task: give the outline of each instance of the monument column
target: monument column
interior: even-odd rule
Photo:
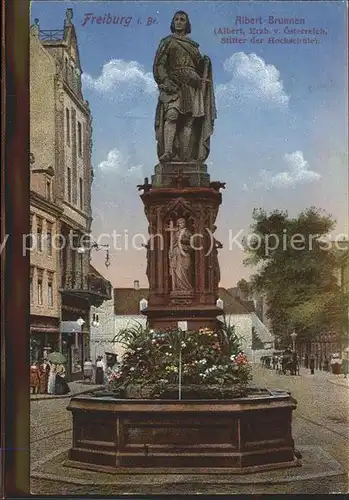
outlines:
[[[149,223],[150,238],[147,250],[147,274],[149,282],[148,308],[144,312],[152,329],[176,328],[178,321],[187,321],[189,329],[204,327],[217,328],[217,316],[222,312],[216,305],[218,290],[214,273],[219,271],[215,242],[212,235],[212,230],[221,200],[220,188],[224,187],[224,183],[211,181],[205,162],[210,152],[210,141],[213,131],[216,114],[212,67],[209,57],[200,53],[199,45],[188,37],[190,26],[188,15],[179,11],[174,17],[171,26],[172,34],[161,40],[154,59],[153,72],[159,91],[155,120],[155,136],[159,161],[155,168],[150,183],[145,179],[144,184],[138,186]],[[155,241],[150,241],[155,234]]]

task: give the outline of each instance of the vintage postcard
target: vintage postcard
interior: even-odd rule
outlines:
[[[12,411],[2,413],[3,496],[26,494],[51,496],[124,495],[348,493],[349,281],[348,194],[348,43],[346,2],[192,1],[48,1],[14,2],[4,13],[6,63],[4,86],[5,153],[2,174],[1,276],[3,401]],[[9,37],[23,26],[17,46]]]

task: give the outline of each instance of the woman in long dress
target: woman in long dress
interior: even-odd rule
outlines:
[[[42,394],[46,394],[48,389],[48,381],[50,369],[50,367],[48,363],[44,361],[41,365],[40,368],[41,373],[40,382],[40,388],[39,392]]]
[[[103,385],[104,383],[104,379],[105,365],[103,361],[101,356],[99,356],[96,363],[96,373],[95,380],[97,385]]]
[[[52,364],[50,364],[50,371],[48,379],[48,391],[47,389],[48,394],[55,394],[56,373],[56,365]]]
[[[67,394],[71,391],[65,379],[65,369],[64,365],[60,364],[61,365],[58,365],[56,370],[55,389],[55,393],[59,395],[62,395]]]
[[[39,364],[38,362],[31,364],[30,371],[30,386],[33,390],[33,394],[37,394],[39,392],[40,386],[40,375],[41,377]]]

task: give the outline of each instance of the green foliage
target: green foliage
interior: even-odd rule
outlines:
[[[238,281],[237,286],[239,288],[245,299],[247,299],[249,298],[252,291],[252,289],[251,284],[244,279],[242,279]]]
[[[311,207],[295,218],[290,218],[286,212],[276,210],[268,214],[262,209],[254,210],[252,229],[254,237],[250,238],[249,245],[245,241],[245,248],[248,255],[245,261],[246,265],[257,266],[258,270],[251,278],[253,288],[266,294],[269,310],[267,314],[271,320],[273,333],[282,338],[288,338],[292,330],[296,328],[299,338],[310,339],[324,331],[340,331],[341,318],[340,293],[335,272],[337,264],[329,243],[326,237],[335,226],[335,222],[332,217],[321,210]]]
[[[224,322],[219,330],[215,332],[203,328],[198,331],[185,332],[178,330],[169,330],[162,332],[155,332],[147,328],[142,328],[141,325],[121,331],[115,340],[122,341],[126,350],[123,356],[121,370],[111,374],[109,381],[110,389],[121,391],[133,386],[152,388],[151,395],[160,396],[166,392],[167,388],[179,383],[179,361],[181,357],[182,385],[206,388],[206,393],[209,386],[220,387],[222,391],[234,387],[237,394],[243,394],[251,377],[251,370],[246,357],[240,350],[240,340],[236,335],[234,327]]]

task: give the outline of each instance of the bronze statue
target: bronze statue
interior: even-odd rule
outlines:
[[[215,101],[213,87],[211,62],[209,58],[200,54],[199,45],[187,36],[192,31],[188,15],[182,11],[177,11],[174,16],[171,23],[171,30],[172,34],[161,40],[155,57],[153,68],[154,78],[158,85],[160,93],[156,113],[155,126],[158,154],[160,162],[177,161],[205,161],[209,154],[210,148],[210,137],[213,133],[214,121],[216,117]]]
[[[186,222],[184,218],[179,218],[177,221],[176,228],[171,229],[171,241],[169,253],[169,267],[172,280],[172,292],[191,292],[193,289],[191,276],[192,272],[191,245],[191,233],[186,227]]]

